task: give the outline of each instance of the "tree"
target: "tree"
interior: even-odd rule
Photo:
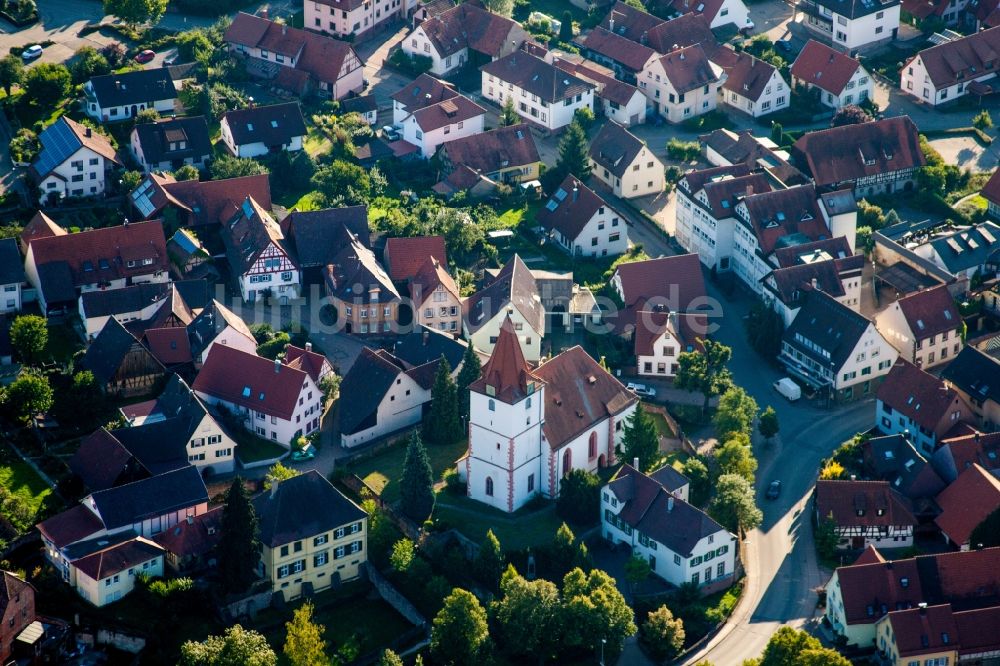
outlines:
[[[168,0],[103,0],[103,12],[117,17],[130,26],[134,26],[157,23],[166,11]]]
[[[973,127],[984,131],[993,128],[993,122],[989,111],[984,109],[972,119]]]
[[[268,470],[264,480],[264,490],[270,490],[275,485],[281,482],[295,477],[300,474],[297,470],[285,466],[280,462],[275,462]]]
[[[487,643],[489,637],[486,611],[475,596],[466,590],[457,587],[445,598],[443,607],[434,618],[431,633],[431,653],[437,662],[459,666],[473,666],[478,663],[483,648]]]
[[[175,170],[173,174],[176,181],[200,180],[200,172],[194,165],[186,164]]]
[[[852,666],[852,662],[835,650],[823,647],[806,649],[799,653],[795,666]]]
[[[514,125],[521,122],[520,116],[517,114],[514,102],[514,98],[512,95],[507,97],[502,107],[499,117],[499,126],[504,127]]]
[[[210,636],[203,642],[188,641],[182,645],[179,666],[277,666],[277,657],[264,636],[256,631],[244,629],[241,625],[237,624],[226,629],[223,636]]]
[[[368,203],[371,187],[371,182],[368,172],[361,167],[344,160],[334,160],[333,162],[317,169],[311,180],[313,187],[318,190],[324,204],[330,206],[363,205]]]
[[[659,452],[659,436],[652,418],[640,405],[634,411],[626,420],[622,443],[624,456],[627,463],[632,464],[638,457],[640,472],[645,472],[656,459]]]
[[[630,586],[634,586],[646,580],[651,573],[651,568],[647,559],[633,554],[625,563],[624,567],[626,579]]]
[[[573,25],[573,18],[572,13],[568,10],[563,12],[560,25],[559,40],[568,44],[572,42],[574,34]]]
[[[679,388],[702,393],[704,397],[702,409],[703,413],[708,409],[710,398],[726,390],[731,385],[731,377],[726,367],[732,355],[731,348],[713,340],[703,340],[704,352],[683,352],[678,359],[679,367],[674,380],[674,385]]]
[[[219,573],[223,590],[232,593],[245,591],[256,578],[256,570],[262,548],[259,536],[259,520],[241,478],[236,477],[227,492],[222,518],[220,540],[216,548]]]
[[[512,16],[514,7],[514,0],[486,0],[483,5],[490,11],[496,14],[509,18]]]
[[[758,431],[768,442],[779,433],[780,428],[777,414],[772,406],[768,406],[760,415],[758,425]]]
[[[399,539],[393,546],[390,558],[390,563],[395,571],[400,573],[404,573],[409,570],[416,556],[414,542],[407,538]]]
[[[507,652],[516,657],[532,657],[540,663],[551,657],[560,643],[561,601],[557,587],[552,582],[542,579],[527,581],[510,565],[504,573],[501,582],[501,599],[491,604],[498,634],[498,642]]]
[[[710,514],[729,531],[739,534],[754,529],[759,526],[763,518],[762,513],[756,505],[753,487],[744,477],[734,474],[724,474],[716,481],[716,494],[710,506]]]
[[[692,505],[703,508],[708,501],[710,496],[711,490],[708,468],[700,458],[692,456],[683,463],[683,468],[682,473],[690,481],[689,497],[689,501]]]
[[[589,157],[589,148],[585,131],[583,127],[575,117],[568,127],[558,146],[559,155],[555,170],[561,174],[559,179],[560,183],[566,175],[572,175],[581,180],[586,180],[591,172]]]
[[[839,462],[835,460],[830,460],[821,470],[819,478],[823,480],[836,480],[845,478],[847,475],[845,467]]]
[[[835,557],[839,538],[836,522],[830,514],[820,519],[817,524],[814,537],[817,551],[821,557],[828,559]]]
[[[720,475],[727,475],[734,474],[746,479],[749,483],[753,483],[755,474],[758,464],[750,448],[739,441],[734,439],[726,442],[714,453],[719,469]]]
[[[606,650],[612,653],[620,652],[626,638],[636,633],[632,610],[616,586],[614,580],[605,572],[595,569],[586,574],[580,567],[568,572],[563,581],[563,630],[564,645],[595,651],[600,646],[602,637],[607,641]]]
[[[578,525],[591,524],[600,518],[600,480],[598,476],[581,468],[571,470],[560,482],[557,504],[557,513],[562,518]]]
[[[13,86],[21,84],[24,79],[24,65],[21,57],[14,54],[9,54],[0,60],[0,84],[4,89],[8,97],[11,95],[11,91]]]
[[[402,502],[401,507],[406,515],[420,522],[424,521],[429,516],[434,505],[433,472],[428,455],[418,432],[414,430],[410,436],[404,461],[404,466],[402,476],[400,480],[400,489]]]
[[[498,590],[503,569],[504,558],[500,543],[493,531],[489,529],[480,545],[479,552],[474,563],[474,571],[477,578],[492,591]]]
[[[425,421],[425,438],[437,444],[451,444],[462,437],[462,426],[459,418],[458,407],[457,389],[454,381],[451,376],[451,368],[442,354],[431,393],[431,408],[428,417]]]
[[[640,628],[640,639],[642,644],[653,658],[658,662],[662,662],[672,659],[678,655],[684,643],[685,633],[682,618],[676,618],[669,608],[665,605],[661,605],[658,609],[649,612],[646,620]]]
[[[814,650],[823,648],[819,640],[805,632],[788,626],[783,626],[778,629],[769,640],[761,657],[760,666],[799,666],[799,655],[805,650]]]
[[[124,45],[118,41],[114,41],[109,43],[100,49],[100,53],[107,61],[112,69],[120,68],[125,63],[127,55],[127,51]]]
[[[80,84],[84,83],[94,76],[108,74],[111,70],[111,66],[106,57],[99,52],[94,48],[89,46],[85,46],[77,50],[73,63],[70,67],[73,84]]]
[[[20,128],[9,143],[9,150],[12,161],[22,163],[29,163],[35,160],[41,150],[41,146],[37,134],[31,130],[26,128]]]
[[[586,131],[590,129],[596,121],[596,117],[593,111],[590,107],[580,107],[574,113],[574,120],[578,121],[582,128]]]
[[[860,124],[873,120],[871,116],[863,109],[859,106],[855,105],[846,105],[837,110],[831,121],[831,127],[838,127],[847,125]]]
[[[46,319],[36,315],[21,315],[16,318],[10,328],[9,332],[11,343],[19,358],[25,363],[33,363],[38,361],[48,342],[48,332]]]
[[[784,141],[784,132],[782,124],[775,121],[771,125],[770,137],[773,142],[778,145],[783,145]]]
[[[53,405],[53,392],[47,377],[33,372],[28,372],[19,376],[13,383],[8,386],[3,394],[4,404],[8,411],[19,421],[25,424],[29,423],[38,414],[45,414]]]
[[[778,355],[781,347],[781,341],[784,330],[784,322],[781,316],[770,306],[761,302],[756,302],[752,307],[745,321],[745,326],[748,340],[755,351],[765,357],[770,359]]]
[[[286,623],[286,638],[283,651],[289,662],[293,666],[320,666],[331,663],[326,654],[326,642],[322,637],[326,627],[313,622],[313,604],[308,601],[294,611],[292,620]]]
[[[64,65],[52,63],[41,63],[26,72],[24,83],[24,87],[26,98],[39,106],[46,107],[54,107],[69,94],[71,83],[71,76],[68,68]]]
[[[394,651],[387,649],[383,651],[378,663],[378,666],[404,666],[402,659]]]
[[[565,522],[560,525],[555,534],[550,548],[552,569],[558,576],[565,575],[573,566],[574,560],[577,556],[576,538],[574,533]]]
[[[210,173],[213,180],[219,180],[247,176],[260,175],[268,173],[266,167],[258,161],[248,158],[239,158],[229,155],[224,155],[213,160],[209,168]]]
[[[758,406],[755,400],[739,386],[732,386],[721,395],[716,413],[713,419],[717,435],[724,439],[734,433],[743,434],[749,437],[758,412]]]
[[[141,171],[135,170],[129,170],[122,174],[121,183],[122,192],[131,192],[137,188],[144,180],[144,175]]]
[[[157,122],[160,118],[160,114],[153,108],[148,108],[140,110],[135,116],[134,119],[136,125],[141,124],[148,124]]]
[[[456,384],[456,388],[459,405],[459,416],[468,418],[470,407],[470,396],[468,388],[470,384],[479,379],[481,372],[481,363],[471,343],[466,348],[463,356],[461,369],[457,377]]]

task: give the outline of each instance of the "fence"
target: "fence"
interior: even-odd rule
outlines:
[[[414,605],[385,578],[377,570],[371,563],[367,562],[364,566],[368,579],[379,594],[381,598],[412,624],[417,627],[423,627],[427,626],[427,621]]]
[[[661,450],[669,451],[680,450],[692,455],[697,455],[697,450],[684,433],[681,427],[668,411],[663,406],[647,403],[642,403],[644,409],[648,412],[660,415],[665,420],[674,437],[660,436],[660,446]]]

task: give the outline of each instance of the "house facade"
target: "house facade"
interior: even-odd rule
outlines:
[[[416,109],[396,123],[402,130],[402,139],[418,147],[421,158],[430,159],[437,151],[439,146],[449,141],[484,132],[485,109],[463,95],[457,94],[454,97]]]
[[[231,154],[241,158],[256,157],[276,152],[295,152],[303,149],[303,141],[307,132],[298,102],[292,102],[274,105],[255,107],[227,112],[221,119],[220,128],[222,141]]]
[[[30,172],[40,191],[39,204],[57,201],[65,197],[87,197],[104,194],[110,171],[123,165],[121,158],[105,136],[66,117],[61,117],[38,135],[41,149],[37,159],[31,165]]]
[[[519,350],[529,362],[537,362],[541,357],[541,342],[546,330],[545,323],[545,310],[540,298],[538,286],[534,277],[519,256],[515,254],[497,275],[487,285],[464,301],[464,335],[475,348],[486,353],[491,353],[499,338],[501,329],[506,319],[510,319],[519,341]]]
[[[355,0],[305,0],[303,23],[306,28],[338,37],[356,39],[367,35],[393,21],[406,16],[416,7],[417,3],[411,0],[379,0],[366,2]]]
[[[589,154],[593,174],[613,191],[615,195],[624,198],[632,198],[659,194],[665,187],[665,168],[663,164],[643,142],[619,124],[612,121],[606,123],[591,143]]]
[[[679,358],[682,353],[704,350],[700,340],[706,337],[709,329],[707,319],[702,315],[673,312],[639,312],[636,316],[635,327],[633,333],[633,342],[636,359],[637,375],[651,377],[674,377],[679,369]]]
[[[437,258],[432,256],[427,259],[424,264],[409,284],[410,296],[413,306],[414,319],[417,325],[432,328],[459,336],[463,326],[463,314],[462,299],[457,285],[444,266]]]
[[[301,285],[301,272],[288,242],[280,226],[253,198],[247,197],[234,217],[226,223],[221,234],[231,268],[236,277],[243,300],[249,303],[273,297],[284,303],[291,299],[298,298]]]
[[[338,325],[343,331],[357,335],[385,335],[397,329],[401,297],[389,276],[370,249],[355,236],[338,253],[324,277],[328,298],[338,313]]]
[[[981,429],[991,432],[1000,428],[1000,387],[994,379],[1000,371],[1000,361],[972,346],[967,346],[959,354],[942,372],[941,376],[949,386],[954,389],[971,408]]]
[[[0,240],[0,313],[8,313],[20,310],[22,305],[22,286],[27,282],[20,253],[16,239],[11,238]]]
[[[836,0],[802,0],[796,4],[796,9],[805,15],[804,25],[825,40],[831,42],[836,48],[850,51],[871,49],[896,38],[899,29],[900,15],[900,0],[881,0],[869,3],[858,1],[843,3]]]
[[[796,58],[790,70],[793,83],[817,90],[820,102],[825,106],[836,109],[848,105],[861,103],[872,98],[874,87],[874,80],[858,60],[811,38]]]
[[[17,637],[30,625],[36,621],[35,590],[33,586],[9,571],[0,571],[0,575],[4,579],[0,588],[0,657],[5,663],[11,658]]]
[[[876,326],[883,335],[899,352],[902,357],[921,368],[930,368],[947,362],[959,354],[963,346],[963,324],[961,316],[947,286],[942,285],[906,295],[878,314],[875,319]]]
[[[74,587],[81,597],[95,606],[103,607],[121,599],[133,590],[139,575],[155,578],[164,576],[164,549],[152,541],[140,536],[90,554],[72,562],[71,566],[75,573]]]
[[[992,81],[997,75],[997,51],[1000,47],[1000,29],[993,27],[962,37],[948,40],[925,49],[905,63],[901,71],[900,89],[904,92],[933,107],[970,94],[983,96],[992,90]]]
[[[726,47],[720,47],[711,55],[712,62],[722,66],[726,78],[719,89],[720,101],[727,105],[755,118],[788,108],[791,100],[791,90],[779,71],[774,66],[747,53],[737,53]]]
[[[875,427],[887,435],[908,433],[915,447],[925,455],[930,456],[951,430],[961,423],[973,422],[973,415],[970,408],[954,389],[949,388],[943,381],[901,358],[894,366],[877,392]]]
[[[445,75],[463,67],[469,62],[495,60],[517,51],[528,38],[528,33],[515,21],[491,12],[478,5],[462,3],[421,22],[400,44],[402,50],[409,58],[424,57],[431,59],[430,73],[437,76]]]
[[[146,123],[135,126],[130,136],[130,147],[132,155],[147,174],[153,171],[174,171],[185,165],[192,165],[200,170],[205,168],[212,155],[212,147],[205,118],[201,116],[187,118],[178,118],[152,123]]]
[[[816,482],[815,499],[815,510],[817,523],[831,519],[839,539],[838,548],[858,550],[873,546],[877,548],[907,548],[913,546],[913,532],[917,522],[908,500],[893,489],[888,481],[828,480],[820,480]]]
[[[598,195],[571,174],[565,178],[537,217],[538,224],[562,250],[574,256],[601,257],[624,254],[628,249],[628,236],[626,218],[613,208]]]
[[[649,61],[639,75],[638,86],[650,101],[657,113],[671,123],[678,123],[714,110],[717,106],[720,85],[725,81],[723,69],[710,61],[702,47],[698,44],[675,50]]]
[[[502,107],[508,99],[512,99],[517,114],[524,121],[550,131],[556,131],[571,123],[577,110],[582,108],[593,109],[595,85],[586,80],[561,70],[552,64],[527,52],[518,51],[482,66],[481,92],[484,97]]]
[[[141,110],[152,109],[163,115],[169,115],[175,112],[177,100],[177,91],[168,68],[162,67],[110,74],[92,77],[83,87],[86,114],[98,122],[112,122],[134,118]]]

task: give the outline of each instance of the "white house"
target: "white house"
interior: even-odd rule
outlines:
[[[917,521],[913,513],[910,501],[893,488],[888,481],[846,480],[817,480],[815,491],[815,509],[817,522],[832,519],[839,541],[838,548],[858,550],[872,546],[879,548],[910,548],[913,544],[913,534]]]
[[[545,311],[534,276],[516,253],[491,282],[464,301],[464,335],[475,348],[486,353],[491,353],[500,336],[501,327],[508,318],[512,321],[512,326],[519,339],[519,349],[530,362],[537,362],[541,356],[541,341],[545,333]]]
[[[514,512],[535,497],[556,498],[559,493],[560,479],[575,468],[593,471],[614,463],[616,445],[622,441],[625,420],[636,409],[637,398],[578,346],[565,351],[532,370],[525,360],[513,322],[510,318],[504,320],[497,342],[480,378],[470,385],[469,450],[458,464],[458,471],[467,480],[467,496],[506,512]]]
[[[970,93],[981,96],[993,90],[992,80],[997,77],[998,57],[1000,50],[1000,27],[993,27],[967,36],[949,40],[923,50],[904,64],[901,73],[900,88],[906,93],[931,106],[942,104]]]
[[[0,313],[7,313],[20,310],[22,305],[22,286],[26,280],[23,264],[16,240],[12,238],[0,240]]]
[[[917,367],[903,358],[899,358],[880,386],[876,395],[875,428],[887,435],[905,435],[920,452],[929,457],[938,449],[940,443],[954,428],[962,423],[974,423],[975,419],[969,407],[956,391],[939,378]]]
[[[440,76],[461,68],[469,61],[481,57],[491,61],[516,51],[528,39],[528,35],[517,22],[489,11],[475,3],[461,3],[421,22],[399,45],[402,50],[409,58],[424,57],[431,59],[430,73]]]
[[[434,256],[427,258],[409,284],[415,323],[459,336],[462,329],[463,307],[459,288],[443,264]]]
[[[615,195],[624,198],[632,198],[659,194],[665,188],[665,167],[644,142],[617,123],[608,121],[591,143],[589,153],[592,170],[592,174],[611,188]]]
[[[213,346],[217,344],[232,347],[249,354],[255,354],[258,345],[249,328],[243,320],[214,298],[188,326],[188,331],[195,367],[200,368],[207,358]]]
[[[855,2],[845,3],[838,0],[800,0],[796,6],[797,10],[805,14],[805,20],[801,23],[838,47],[849,51],[870,49],[895,39],[898,33],[900,18],[900,0],[876,0],[872,2]]]
[[[192,387],[199,397],[208,404],[223,407],[240,418],[245,429],[286,448],[301,435],[308,435],[319,428],[323,407],[323,394],[307,372],[282,364],[280,360],[273,361],[223,345],[214,345]]]
[[[141,110],[152,109],[163,115],[173,114],[176,110],[177,92],[168,67],[159,67],[92,77],[83,87],[87,115],[99,122],[117,121],[135,117]]]
[[[486,110],[468,98],[458,93],[451,87],[443,82],[427,82],[431,77],[423,75],[394,96],[394,125],[401,128],[403,139],[418,148],[421,156],[428,159],[434,155],[438,147],[443,143],[483,132]],[[435,96],[432,91],[440,93]]]
[[[823,105],[836,109],[846,105],[861,103],[872,98],[874,87],[874,80],[858,60],[820,42],[810,39],[797,57],[790,70],[793,82],[818,91],[820,101]]]
[[[37,158],[31,165],[30,172],[39,189],[39,204],[54,202],[64,197],[84,197],[104,194],[109,172],[123,164],[121,158],[105,136],[62,115],[58,120],[40,133],[39,139],[41,150]]]
[[[674,50],[648,62],[638,77],[638,87],[652,103],[657,113],[670,122],[675,123],[715,110],[717,104],[719,89],[726,77],[723,69],[709,60],[703,48],[698,44]]]
[[[182,118],[174,118],[153,123],[144,123],[136,125],[130,136],[130,147],[132,155],[147,174],[153,171],[174,171],[185,165],[192,165],[199,169],[203,169],[213,154],[213,150],[204,116]]]
[[[386,23],[405,17],[419,4],[416,0],[376,0],[367,2],[356,0],[305,0],[303,23],[306,28],[343,38],[357,38],[367,34]]]
[[[251,303],[269,296],[277,298],[283,303],[298,297],[301,283],[301,272],[288,241],[278,223],[253,198],[248,196],[234,217],[224,224],[222,238],[230,265],[237,279],[243,300]]]
[[[540,58],[519,50],[483,66],[481,90],[483,97],[501,106],[509,99],[513,100],[516,112],[525,121],[550,131],[558,130],[572,122],[576,111],[583,108],[594,109],[595,84],[564,71]]]
[[[946,363],[958,355],[963,346],[962,334],[963,322],[955,302],[946,285],[939,286],[905,295],[875,316],[875,322],[880,332],[899,352],[903,358],[921,368],[929,368]]]
[[[832,399],[847,400],[866,397],[871,394],[895,363],[898,353],[882,336],[871,321],[819,290],[809,290],[803,298],[801,309],[782,337],[782,347],[779,357],[787,372]]]
[[[146,322],[152,319],[172,296],[172,288],[167,282],[158,283],[154,282],[123,287],[116,289],[84,291],[78,301],[78,310],[87,340],[93,340],[101,331],[109,318],[113,317],[122,325],[132,322]]]
[[[72,561],[69,567],[73,570],[74,588],[81,597],[95,606],[101,607],[119,600],[134,589],[136,579],[140,575],[152,578],[164,576],[164,549],[154,542],[140,535],[105,547],[98,546],[98,550]]]
[[[668,465],[647,476],[631,465],[624,464],[601,491],[602,536],[612,544],[623,544],[630,548],[633,555],[647,560],[653,573],[674,586],[692,583],[706,593],[728,586],[734,578],[739,547],[737,538],[702,511],[687,502],[688,479]]]
[[[569,174],[554,192],[552,197],[538,213],[536,222],[561,249],[575,256],[600,257],[620,255],[628,251],[628,236],[626,219],[593,191],[573,176]]]
[[[551,61],[555,66],[578,77],[592,82],[596,87],[597,104],[600,108],[594,111],[602,111],[605,118],[624,127],[638,125],[646,120],[647,99],[636,86],[616,79],[614,70],[576,55],[550,51]]]
[[[223,115],[220,125],[222,141],[232,155],[239,157],[255,157],[279,151],[293,152],[302,150],[304,138],[307,132],[299,104],[294,102],[266,106],[252,107],[246,109],[231,111]]]
[[[674,312],[648,312],[642,311],[637,313],[633,334],[634,352],[636,357],[637,373],[641,376],[666,378],[675,376],[679,367],[679,358],[682,353],[704,350],[700,340],[706,337],[708,332],[708,319],[703,315]]]
[[[791,98],[791,90],[779,71],[773,65],[744,52],[738,53],[727,47],[720,47],[711,55],[711,62],[722,67],[726,77],[719,90],[720,101],[755,118],[788,108]]]

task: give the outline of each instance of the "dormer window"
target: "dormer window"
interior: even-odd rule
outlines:
[[[91,272],[94,270],[94,266],[92,262],[90,261],[84,261],[82,265],[83,271],[87,272]]]
[[[245,398],[249,398],[251,395],[251,388],[249,385],[245,385],[247,386],[244,386],[242,392],[242,396]]]

